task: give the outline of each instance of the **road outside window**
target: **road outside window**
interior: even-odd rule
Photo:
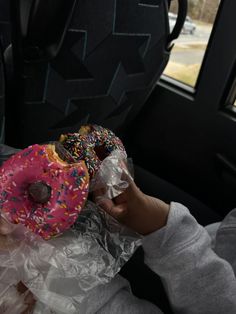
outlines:
[[[201,66],[212,29],[220,1],[218,0],[188,0],[188,15],[185,21],[180,37],[176,40],[174,48],[172,50],[170,60],[164,72],[164,74],[193,87],[195,86]],[[177,15],[178,1],[173,0],[170,9],[169,18],[170,30],[172,30],[175,24]]]

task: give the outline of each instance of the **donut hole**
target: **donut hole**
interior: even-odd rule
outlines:
[[[94,151],[99,160],[102,161],[109,155],[109,153],[106,148],[105,144],[101,144],[103,145],[99,145],[94,147]]]
[[[51,187],[46,184],[46,183],[42,181],[38,181],[38,182],[31,183],[28,188],[28,193],[30,197],[34,202],[42,204],[46,203],[50,200],[51,196]]]

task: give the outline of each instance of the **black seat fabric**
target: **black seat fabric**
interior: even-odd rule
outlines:
[[[10,9],[9,0],[0,0],[0,38],[3,51],[4,51],[11,42],[11,36],[10,17]]]
[[[25,38],[21,38],[16,18],[12,20],[14,37],[13,48],[18,90],[16,100],[8,110],[9,128],[17,130],[13,137],[11,132],[7,132],[7,143],[17,146],[25,146],[32,143],[55,139],[62,133],[77,131],[81,124],[88,123],[95,123],[100,124],[111,129],[120,135],[120,131],[124,131],[144,103],[162,72],[169,58],[169,53],[166,49],[166,39],[169,33],[168,16],[168,1],[162,0],[119,0],[115,1],[99,0],[89,1],[78,1],[74,9],[74,13],[59,53],[55,58],[48,60],[35,56],[35,52]],[[40,22],[44,22],[43,16]]]
[[[5,115],[5,85],[4,74],[3,59],[2,55],[1,42],[0,43],[0,143],[3,143],[4,139]]]
[[[3,57],[5,49],[10,45],[11,41],[11,37],[10,14],[10,8],[9,1],[5,0],[0,0],[0,143],[3,143],[5,139],[5,117],[6,95],[6,82],[4,57]]]
[[[134,177],[137,184],[144,193],[151,195],[160,199],[168,203],[172,202],[172,201],[180,203],[187,207],[195,218],[200,224],[204,226],[216,222],[221,221],[223,217],[222,217],[210,208],[189,194],[180,189],[174,185],[160,178],[139,166],[137,164],[134,169],[135,176]]]

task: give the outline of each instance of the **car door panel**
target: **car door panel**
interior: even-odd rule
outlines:
[[[213,32],[211,36],[195,91],[189,92],[190,89],[180,89],[178,84],[172,84],[164,80],[159,83],[151,96],[139,118],[139,125],[143,126],[134,128],[132,141],[134,149],[133,153],[138,163],[151,169],[158,175],[176,184],[196,197],[223,214],[236,205],[234,180],[223,169],[224,175],[218,171],[221,166],[216,154],[221,154],[234,163],[236,163],[236,136],[236,127],[234,113],[225,110],[226,98],[231,87],[232,82],[231,78],[235,76],[236,41],[229,35],[236,26],[234,15],[236,8],[236,1],[223,1],[220,6]]]

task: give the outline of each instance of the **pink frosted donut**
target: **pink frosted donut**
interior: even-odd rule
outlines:
[[[82,161],[73,164],[69,164],[60,159],[55,150],[54,145],[33,145],[16,154],[4,163],[0,169],[0,209],[6,218],[12,223],[19,223],[23,224],[35,233],[47,240],[54,236],[60,234],[72,226],[76,220],[87,198],[89,182],[89,176],[84,162]]]
[[[67,151],[73,156],[75,160],[85,160],[85,162],[90,176],[92,179],[100,167],[101,163],[112,151],[116,150],[120,150],[126,152],[124,146],[121,140],[110,130],[97,125],[86,125],[81,127],[78,133],[69,133],[61,136],[60,141]]]

